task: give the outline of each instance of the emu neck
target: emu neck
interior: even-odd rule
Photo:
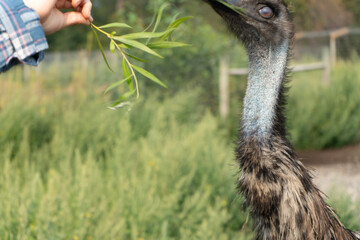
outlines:
[[[285,139],[285,128],[281,110],[284,103],[283,83],[286,69],[289,45],[288,40],[275,47],[270,47],[261,50],[261,46],[256,46],[252,49],[248,47],[250,71],[244,105],[244,110],[242,124],[242,135],[236,151],[238,160],[242,171],[239,180],[239,189],[245,196],[244,206],[249,207],[255,226],[257,240],[289,239],[294,240],[329,240],[333,239],[352,240],[359,240],[352,232],[343,226],[332,209],[326,204],[320,192],[312,182],[312,177],[297,157],[289,142]]]
[[[277,121],[277,107],[286,69],[289,46],[289,42],[285,40],[279,45],[274,47],[270,46],[263,50],[249,50],[249,66],[250,70],[248,80],[248,84],[245,97],[242,124],[244,137],[255,137],[261,139],[271,136],[274,132],[275,121]]]

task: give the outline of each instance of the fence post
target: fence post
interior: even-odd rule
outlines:
[[[229,73],[228,58],[223,56],[220,60],[219,81],[219,96],[220,100],[219,105],[219,109],[221,118],[226,119],[229,114]]]
[[[331,76],[331,62],[330,58],[329,49],[325,47],[324,47],[322,51],[323,62],[324,66],[323,82],[325,85],[329,85]]]
[[[330,61],[331,65],[335,65],[337,56],[336,51],[336,42],[337,38],[331,34],[330,35]]]

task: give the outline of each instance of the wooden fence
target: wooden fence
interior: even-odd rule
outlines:
[[[336,64],[337,55],[336,53],[337,49],[337,41],[336,41],[338,38],[350,35],[360,35],[360,28],[351,28],[345,27],[343,28],[342,28],[330,31],[303,32],[299,32],[295,34],[295,40],[308,39],[328,38],[329,39],[330,59],[332,65]]]
[[[360,29],[354,28],[341,28],[336,30],[331,31],[309,32],[298,32],[295,36],[295,40],[306,39],[329,38],[329,47],[324,48],[322,52],[322,61],[306,64],[300,64],[291,66],[290,69],[294,72],[300,72],[318,70],[323,70],[323,84],[330,84],[331,72],[331,65],[334,65],[336,62],[336,40],[341,37],[348,35],[360,35]],[[231,75],[232,76],[246,75],[250,72],[248,68],[229,68],[229,61],[228,57],[224,57],[220,59],[219,75],[219,110],[221,118],[227,118],[229,113],[230,103],[229,79]]]

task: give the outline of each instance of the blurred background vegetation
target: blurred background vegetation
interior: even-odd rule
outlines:
[[[209,29],[209,33],[214,31],[214,28],[222,33],[226,32],[218,16],[200,0],[158,0],[154,1],[144,0],[134,0],[130,1],[124,0],[103,0],[99,1],[93,1],[94,6],[93,15],[96,25],[100,25],[115,21],[125,22],[142,30],[150,23],[154,13],[161,4],[165,2],[171,4],[172,11],[168,12],[169,21],[173,15],[180,12],[183,14],[198,17],[193,21],[192,25],[202,29],[203,28],[207,29],[205,25],[210,24],[212,29]],[[297,31],[306,30],[306,31],[315,30],[333,29],[346,26],[360,26],[360,4],[359,0],[328,0],[324,1],[308,0],[287,0],[290,8],[293,13]],[[52,51],[60,50],[81,49],[86,45],[88,33],[88,29],[80,26],[66,29],[49,37]],[[219,44],[216,39],[212,39],[214,46]]]
[[[109,72],[99,54],[90,29],[86,27],[71,27],[49,37],[51,49],[38,69],[20,66],[0,76],[0,239],[129,239],[133,240],[184,239],[253,239],[250,219],[247,223],[247,212],[241,209],[242,198],[236,194],[235,184],[238,168],[234,162],[233,150],[246,83],[246,76],[230,78],[231,110],[228,120],[220,119],[218,112],[219,96],[218,92],[219,58],[224,55],[230,55],[232,67],[247,67],[246,51],[229,34],[219,17],[203,2],[191,0],[128,0],[94,0],[94,18],[97,25],[115,21],[125,22],[142,31],[151,21],[155,10],[164,2],[171,2],[163,23],[164,29],[175,14],[195,16],[172,37],[183,42],[191,43],[191,47],[162,52],[166,60],[140,56],[151,60],[143,65],[167,84],[168,90],[144,80],[140,82],[141,99],[117,111],[106,109],[117,95],[117,90],[103,96],[103,91],[119,77]],[[342,53],[346,46],[348,54],[341,56],[331,70],[331,83],[326,86],[322,83],[322,71],[292,74],[287,112],[291,140],[297,149],[320,149],[343,146],[360,140],[360,48],[350,42],[360,43],[359,37],[341,42],[338,52]],[[357,27],[360,23],[360,5],[358,0],[299,0],[289,1],[298,30],[324,30],[347,26]],[[354,230],[360,229],[360,203],[354,203],[342,194],[335,192],[329,198],[346,226]],[[293,62],[312,62],[317,56],[305,54],[294,57]],[[121,69],[121,61],[109,55],[113,69]],[[318,47],[311,42],[306,46],[314,52]]]

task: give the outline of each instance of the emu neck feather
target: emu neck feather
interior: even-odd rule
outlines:
[[[254,136],[262,138],[272,134],[272,131],[275,119],[276,106],[282,82],[285,74],[286,68],[289,45],[289,41],[285,41],[277,47],[271,47],[267,50],[260,53],[258,52],[253,53],[249,50],[249,65],[250,69],[246,94],[244,102],[243,123],[242,123],[245,136]]]

